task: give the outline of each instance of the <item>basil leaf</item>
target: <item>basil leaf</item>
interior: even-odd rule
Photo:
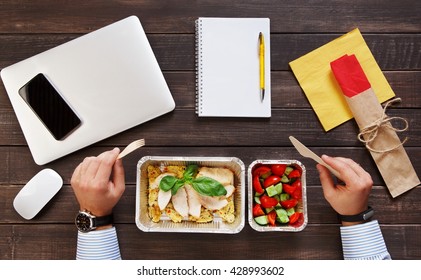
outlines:
[[[184,170],[183,179],[186,181],[191,181],[196,175],[198,171],[198,166],[196,165],[188,165],[186,168],[185,172]]]
[[[172,195],[175,195],[177,193],[178,189],[179,189],[184,186],[185,183],[184,180],[182,180],[178,179],[178,180],[175,184],[173,188],[171,189]]]
[[[215,180],[211,178],[207,177],[200,177],[192,180],[192,187],[199,193],[203,195],[210,196],[223,196],[227,194],[227,192],[225,188],[222,184]]]
[[[163,177],[160,182],[159,187],[160,189],[164,191],[168,191],[173,188],[176,183],[179,180],[175,177],[170,175],[166,175],[168,176]]]

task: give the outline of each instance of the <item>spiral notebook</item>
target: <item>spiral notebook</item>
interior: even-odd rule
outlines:
[[[196,112],[199,117],[271,117],[270,56],[270,18],[213,18],[201,17],[196,20],[196,76],[197,81]],[[260,88],[259,32],[263,34],[265,47],[264,66],[265,96],[261,101]]]

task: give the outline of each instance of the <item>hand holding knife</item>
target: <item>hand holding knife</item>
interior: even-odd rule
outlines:
[[[289,136],[289,138],[292,143],[297,150],[302,156],[310,158],[314,160],[318,163],[324,166],[329,169],[330,172],[334,174],[337,178],[341,179],[339,172],[338,172],[329,165],[324,162],[321,158],[309,149],[303,144],[294,137],[293,136]]]

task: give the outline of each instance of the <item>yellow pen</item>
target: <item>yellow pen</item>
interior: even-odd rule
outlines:
[[[260,32],[259,35],[259,56],[260,76],[260,92],[261,102],[263,102],[265,93],[265,52],[264,37],[262,32]]]

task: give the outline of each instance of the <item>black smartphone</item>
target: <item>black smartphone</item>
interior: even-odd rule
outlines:
[[[20,95],[32,109],[33,111],[47,128],[56,140],[63,140],[81,124],[81,120],[63,98],[46,77],[44,74],[40,73],[32,79],[19,90]]]

